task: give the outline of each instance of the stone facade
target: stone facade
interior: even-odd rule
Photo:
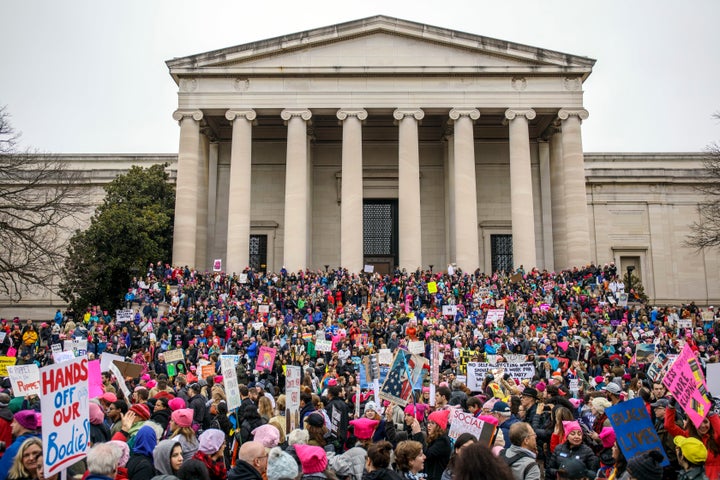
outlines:
[[[71,165],[87,172],[90,183],[100,184],[134,164],[169,162],[178,187],[173,262],[206,269],[218,258],[226,270],[237,271],[256,261],[269,270],[344,266],[356,271],[364,266],[444,269],[450,262],[468,270],[492,271],[494,265],[536,267],[549,270],[614,260],[622,270],[634,265],[648,295],[657,303],[720,302],[718,251],[696,252],[681,245],[691,223],[697,219],[702,154],[587,154],[582,149],[582,121],[589,117],[583,105],[583,83],[592,70],[595,60],[380,16],[168,61],[169,70],[178,87],[179,154],[175,156],[63,156]],[[369,250],[368,236],[387,231],[362,219],[377,204],[383,213],[378,222],[392,231],[391,252],[385,256]],[[250,254],[259,239],[264,249],[258,258]],[[46,299],[44,306],[56,305],[59,299]]]

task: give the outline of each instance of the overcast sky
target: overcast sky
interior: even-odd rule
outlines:
[[[695,0],[688,2],[657,0],[554,1],[454,0],[271,1],[97,0],[3,0],[0,9],[0,103],[7,106],[16,129],[22,132],[23,145],[57,153],[177,153],[179,128],[171,116],[176,106],[176,87],[165,65],[166,60],[379,14],[597,59],[594,70],[585,84],[585,105],[591,117],[583,123],[584,149],[589,152],[630,152],[699,151],[720,138],[720,123],[711,116],[720,109],[720,0]]]

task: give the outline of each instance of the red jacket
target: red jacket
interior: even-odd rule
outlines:
[[[664,421],[664,427],[672,436],[678,436],[689,437],[689,431],[683,429],[677,425],[675,421],[676,417],[676,412],[675,408],[667,407]],[[708,448],[708,457],[705,466],[705,471],[708,479],[713,480],[720,479],[720,454],[714,452]],[[719,447],[720,445],[720,417],[712,412],[708,417],[710,424],[710,429],[707,434],[703,435],[701,439],[703,443],[706,447],[711,434]]]

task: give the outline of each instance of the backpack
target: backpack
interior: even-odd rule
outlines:
[[[503,449],[501,452],[501,456],[508,466],[510,467],[519,460],[524,457],[528,457],[530,456],[522,452],[517,454],[512,457],[507,457],[507,449]],[[522,478],[526,478],[529,472],[533,467],[538,466],[539,469],[539,465],[534,461],[527,465],[523,471]]]

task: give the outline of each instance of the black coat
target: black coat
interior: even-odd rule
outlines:
[[[556,447],[549,461],[546,465],[545,478],[557,478],[557,471],[560,467],[564,459],[568,458],[572,458],[582,461],[588,470],[595,471],[599,468],[599,460],[591,448],[583,443],[576,447],[571,447],[567,441]]]
[[[238,459],[235,466],[228,471],[228,480],[262,480],[262,476],[258,471],[245,461]]]

